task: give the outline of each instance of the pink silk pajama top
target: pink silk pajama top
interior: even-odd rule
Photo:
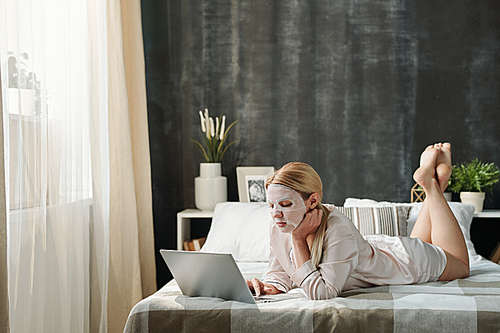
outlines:
[[[282,233],[271,221],[270,236],[270,247],[269,270],[263,283],[270,283],[280,290],[286,292],[292,288],[292,284],[301,287],[310,299],[327,299],[337,297],[341,291],[357,288],[381,285],[410,284],[437,280],[444,270],[446,263],[446,257],[443,251],[439,247],[423,242],[419,238],[399,237],[393,237],[385,235],[378,235],[362,236],[353,223],[333,206],[325,205],[331,212],[328,218],[328,223],[325,234],[322,259],[318,267],[313,266],[312,260],[308,260],[300,267],[296,268],[290,233]]]

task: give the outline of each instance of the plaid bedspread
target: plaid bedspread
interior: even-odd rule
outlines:
[[[335,299],[320,301],[307,300],[297,289],[298,298],[271,303],[253,305],[213,298],[191,297],[183,296],[173,280],[155,294],[139,302],[130,313],[124,332],[245,332],[434,332],[500,332],[500,266],[485,260],[472,263],[470,277],[449,282],[436,282],[416,285],[386,286],[352,290],[343,293]],[[260,277],[262,272],[244,273],[245,278]]]

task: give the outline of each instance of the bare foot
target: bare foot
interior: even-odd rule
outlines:
[[[448,181],[450,177],[452,172],[451,151],[451,143],[440,143],[440,152],[437,157],[436,162],[436,175],[441,191],[444,192],[448,185]]]
[[[420,160],[420,166],[422,166],[426,161],[426,157],[427,159],[430,155],[426,153],[435,147],[435,145],[429,145],[429,147],[428,145],[422,154],[421,153]]]
[[[436,175],[436,163],[437,157],[441,150],[440,147],[429,146],[422,154],[420,160],[420,166],[415,172],[413,176],[414,180],[427,192],[427,190],[431,185],[433,181],[437,184]]]

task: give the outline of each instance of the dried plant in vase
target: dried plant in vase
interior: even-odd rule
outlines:
[[[234,141],[226,145],[229,131],[237,121],[235,121],[225,129],[226,117],[222,115],[214,119],[210,117],[208,109],[205,109],[205,112],[199,111],[201,123],[201,129],[204,134],[204,139],[205,147],[198,141],[190,139],[198,148],[205,159],[205,163],[200,163],[200,176],[195,178],[195,204],[197,208],[203,211],[213,211],[217,203],[224,202],[227,200],[227,179],[221,173],[221,161],[228,148],[237,141]]]
[[[198,147],[204,158],[206,163],[220,163],[225,153],[230,146],[239,140],[235,140],[225,146],[227,140],[229,131],[235,124],[237,120],[232,123],[225,129],[226,116],[216,117],[215,120],[209,116],[209,112],[206,107],[204,114],[201,110],[199,112],[201,123],[201,129],[204,134],[204,141],[206,148],[206,150],[200,142],[192,139],[190,140]]]

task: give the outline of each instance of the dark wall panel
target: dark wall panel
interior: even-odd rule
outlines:
[[[198,174],[201,157],[190,139],[201,139],[198,110],[208,107],[214,117],[224,111],[229,121],[239,120],[230,137],[241,141],[230,148],[223,161],[223,172],[228,178],[228,199],[238,201],[235,166],[273,165],[277,168],[290,161],[304,161],[315,167],[322,177],[324,185],[324,201],[341,205],[346,197],[366,197],[380,200],[409,201],[413,172],[418,165],[418,156],[427,144],[439,141],[452,141],[455,163],[478,157],[486,162],[500,163],[499,141],[500,107],[500,3],[496,1],[457,0],[452,3],[432,0],[354,0],[338,1],[188,0],[169,1],[150,0],[142,2],[152,166],[156,248],[176,248],[176,212],[194,205],[194,179]],[[163,285],[170,276],[162,260],[158,257],[158,286]],[[500,208],[499,187],[494,194],[487,196],[486,208]]]

